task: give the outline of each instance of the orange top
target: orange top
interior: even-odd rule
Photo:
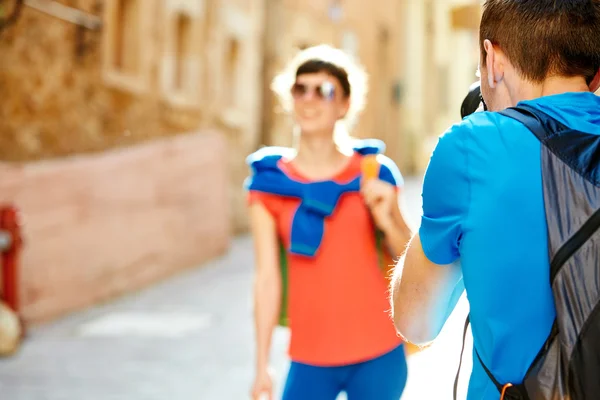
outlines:
[[[373,222],[359,192],[350,192],[342,195],[332,215],[326,218],[323,239],[315,257],[310,257],[288,254],[289,282],[288,293],[288,312],[291,334],[289,354],[293,361],[320,366],[346,365],[371,359],[386,353],[401,343],[389,315],[388,282],[379,266]],[[248,201],[261,201],[276,220],[278,233],[285,246],[289,249],[292,219],[301,200],[251,190]],[[351,181],[361,173],[361,157],[357,152],[351,159],[346,168],[332,180],[341,183]],[[309,181],[294,169],[292,164],[282,159],[278,162],[280,167],[290,178],[305,182]]]

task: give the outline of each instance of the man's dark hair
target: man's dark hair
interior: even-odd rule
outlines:
[[[296,73],[296,77],[305,74],[324,72],[337,79],[341,86],[343,91],[344,97],[349,97],[351,93],[351,89],[347,72],[343,69],[331,63],[320,60],[314,59],[305,62],[299,66]]]
[[[482,67],[485,67],[485,50],[483,46],[484,39],[488,39],[495,45],[499,46],[523,77],[533,82],[540,82],[551,75],[568,77],[583,76],[589,84],[600,68],[600,0],[486,0],[483,9],[483,14],[480,27],[480,46],[482,57]]]

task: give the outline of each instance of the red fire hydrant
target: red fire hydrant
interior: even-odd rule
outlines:
[[[19,260],[23,242],[21,234],[21,225],[18,210],[12,206],[5,206],[0,208],[0,255],[2,274],[2,287],[1,291],[4,302],[18,315],[20,314],[19,289],[20,289],[19,270]]]

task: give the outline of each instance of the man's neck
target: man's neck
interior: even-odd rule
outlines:
[[[588,85],[582,77],[550,77],[538,84],[530,84],[521,86],[520,89],[515,91],[511,101],[516,105],[518,102],[547,96],[572,92],[589,92],[590,90]]]

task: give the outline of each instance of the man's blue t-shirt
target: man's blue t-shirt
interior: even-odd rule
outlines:
[[[430,161],[423,183],[423,216],[419,232],[424,252],[429,260],[437,264],[451,264],[459,259],[469,303],[474,345],[483,361],[500,383],[521,383],[526,372],[549,334],[555,315],[553,299],[549,279],[549,260],[545,214],[543,200],[540,143],[530,131],[517,121],[493,112],[474,113],[451,128],[440,139]],[[591,93],[565,93],[524,102],[545,112],[573,129],[600,135],[600,98]],[[484,371],[473,351],[473,369],[469,385],[468,399],[499,400],[499,393]]]

